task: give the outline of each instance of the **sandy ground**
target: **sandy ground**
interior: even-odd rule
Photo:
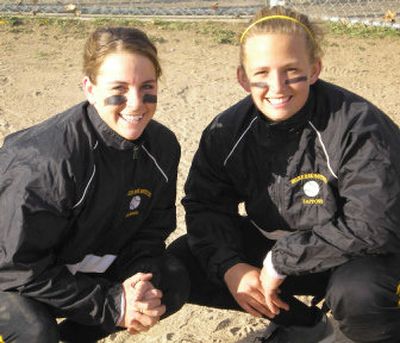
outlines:
[[[178,190],[178,226],[169,241],[185,232],[184,215],[180,202],[184,182],[202,130],[215,115],[246,95],[236,82],[235,72],[238,59],[238,46],[217,44],[208,36],[186,31],[170,31],[148,28],[150,35],[156,39],[164,71],[160,87],[159,104],[156,118],[171,128],[176,134],[182,146],[182,157],[179,171]],[[83,96],[80,88],[81,70],[81,52],[86,34],[80,29],[66,29],[61,27],[20,25],[12,28],[0,20],[0,141],[9,133],[29,126],[82,100]],[[398,123],[400,123],[400,42],[400,38],[366,39],[328,36],[322,78],[348,88],[366,97],[380,107]],[[110,337],[103,341],[109,343],[125,342],[224,343],[251,343],[262,333],[268,322],[253,318],[249,315],[231,311],[216,310],[187,304],[181,311],[156,325],[150,332],[136,336],[130,336],[124,332]]]

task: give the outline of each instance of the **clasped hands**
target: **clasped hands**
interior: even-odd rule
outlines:
[[[150,281],[152,277],[151,273],[138,273],[122,282],[125,308],[124,309],[124,314],[117,326],[126,328],[130,334],[135,334],[147,331],[158,322],[160,318],[166,311],[165,305],[163,305],[161,301],[162,297],[162,292],[154,287]]]
[[[246,263],[238,263],[225,272],[224,278],[228,288],[239,305],[248,313],[256,317],[266,317],[270,319],[279,314],[281,310],[289,311],[289,305],[282,300],[279,296],[280,291],[278,287],[283,283],[284,279],[275,278],[268,274],[265,268],[260,269]]]

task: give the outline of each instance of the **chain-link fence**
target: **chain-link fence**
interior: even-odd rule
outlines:
[[[315,18],[320,18],[334,21],[345,20],[354,23],[360,22],[373,25],[386,26],[392,26],[396,28],[400,28],[400,0],[288,0],[284,1],[274,0],[270,0],[269,4],[279,3],[283,3],[298,10],[303,13]]]
[[[108,0],[50,0],[46,1],[34,0],[16,0],[0,1],[0,11],[22,12],[65,13],[69,12],[74,13],[78,12],[81,15],[99,14],[104,15],[124,15],[147,16],[225,16],[232,17],[251,16],[259,8],[268,3],[268,1],[262,0],[222,0],[218,1],[212,0],[191,1],[183,0],[132,0],[128,1]]]
[[[400,28],[400,4],[400,0],[216,0],[189,1],[185,0],[133,0],[129,1],[107,0],[17,0],[0,0],[0,12],[25,13],[41,13],[60,14],[71,13],[77,15],[120,15],[143,16],[187,16],[240,18],[251,16],[260,8],[266,5],[271,6],[277,4],[287,5],[307,14],[312,17],[333,20],[346,20],[354,22],[363,22],[378,25],[388,25]]]

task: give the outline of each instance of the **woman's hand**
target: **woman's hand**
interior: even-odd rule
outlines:
[[[279,286],[283,283],[284,279],[280,278],[272,277],[267,271],[265,267],[261,270],[260,279],[263,290],[265,301],[266,306],[269,310],[269,311],[275,315],[279,315],[280,309],[289,310],[289,305],[279,298],[279,292],[280,294]]]
[[[118,326],[125,327],[129,333],[134,334],[141,332],[147,331],[159,321],[161,315],[165,313],[165,307],[161,302],[162,296],[162,292],[154,287],[150,281],[152,277],[152,274],[137,273],[123,282],[123,287],[125,299],[125,308],[124,315]]]
[[[224,279],[228,288],[236,301],[246,312],[256,317],[260,317],[265,316],[272,319],[274,315],[265,304],[262,286],[260,280],[260,269],[245,263],[239,263],[228,269],[226,273],[225,272]]]

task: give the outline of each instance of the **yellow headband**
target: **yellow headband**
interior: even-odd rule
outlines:
[[[252,28],[259,23],[265,21],[275,19],[282,19],[290,21],[299,25],[303,27],[304,29],[312,39],[314,41],[314,37],[312,33],[307,26],[302,23],[298,20],[292,17],[283,15],[272,15],[270,16],[262,17],[248,26],[242,34],[240,39],[240,43],[242,43],[244,38],[251,28]]]

